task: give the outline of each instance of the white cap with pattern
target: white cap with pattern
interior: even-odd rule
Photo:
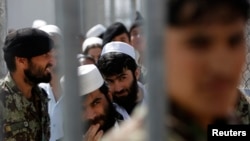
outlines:
[[[102,76],[98,69],[95,65],[91,64],[87,65],[83,65],[79,67],[78,68],[78,74],[80,82],[80,96],[86,95],[100,88],[104,83],[104,81]]]
[[[57,34],[61,36],[62,36],[62,34],[60,28],[55,25],[47,25],[39,27],[40,30],[44,31],[50,35]]]
[[[83,41],[82,48],[83,53],[87,48],[89,46],[97,44],[101,46],[102,46],[103,42],[103,40],[97,37],[89,37],[91,38],[87,38],[84,42]]]
[[[97,37],[104,33],[106,30],[106,26],[105,28],[102,24],[98,24],[92,27],[92,28],[88,30],[86,34],[86,38],[93,37]]]
[[[108,43],[103,47],[101,55],[102,57],[105,54],[112,52],[117,52],[126,54],[130,56],[135,60],[136,60],[135,49],[130,45],[126,43],[118,41],[116,41]]]

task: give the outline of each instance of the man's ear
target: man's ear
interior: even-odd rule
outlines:
[[[136,67],[138,68],[135,70],[135,76],[138,81],[141,73],[141,71],[140,67]]]
[[[27,68],[28,66],[28,62],[27,58],[17,57],[15,57],[15,63],[17,68]]]

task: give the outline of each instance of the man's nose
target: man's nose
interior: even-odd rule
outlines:
[[[123,89],[121,83],[118,81],[117,80],[114,84],[114,90],[115,92],[119,92]]]
[[[85,118],[88,120],[93,120],[96,116],[96,115],[95,111],[89,108],[88,109],[87,108],[85,112],[84,110],[85,114]]]

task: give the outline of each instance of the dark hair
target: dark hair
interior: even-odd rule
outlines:
[[[14,72],[16,69],[15,59],[15,55],[11,54],[4,54],[4,59],[6,63],[7,69],[8,67],[9,72]],[[27,57],[27,60],[30,61],[31,61],[32,57]]]
[[[103,39],[103,37],[104,33],[103,33],[98,36],[98,37],[102,39]]]
[[[215,18],[223,22],[230,22],[238,18],[242,18],[246,21],[249,17],[249,4],[248,0],[169,0],[169,1],[165,3],[167,4],[166,13],[168,18],[166,18],[166,24],[168,24],[171,26],[180,26],[185,25],[192,24],[203,21],[208,18],[208,19],[215,20],[212,18]]]
[[[16,69],[15,59],[15,55],[11,54],[4,54],[4,59],[6,63],[6,65],[8,69],[10,72],[14,72]]]
[[[126,33],[129,39],[130,36],[128,31],[124,24],[123,24],[119,22],[116,22],[114,23],[108,27],[106,31],[103,35],[103,46],[108,43],[112,41],[114,37],[115,37],[124,33]]]
[[[119,74],[121,74],[124,70],[125,69],[131,70],[133,74],[136,71],[137,67],[137,65],[134,59],[128,55],[126,54],[114,52],[112,52],[110,53],[104,54],[104,55],[100,57],[97,63],[97,65],[100,71],[103,75],[107,77]]]
[[[106,96],[108,97],[108,91],[109,91],[108,87],[106,83],[104,83],[99,89],[101,93],[102,93]]]

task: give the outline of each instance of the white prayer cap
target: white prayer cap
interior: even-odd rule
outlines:
[[[92,28],[88,30],[86,34],[86,38],[93,37],[98,37],[99,36],[106,31],[106,26],[105,28],[102,24],[98,24],[92,27]]]
[[[89,37],[91,38],[87,38],[84,42],[83,41],[82,48],[83,53],[87,48],[89,46],[97,44],[101,46],[102,46],[103,40],[97,37]]]
[[[60,28],[55,25],[45,25],[40,27],[39,28],[39,29],[44,31],[50,35],[52,36],[53,34],[57,34],[61,36],[62,36],[62,34]]]
[[[83,65],[79,67],[78,68],[78,74],[80,82],[80,96],[86,95],[100,88],[104,83],[104,81],[102,76],[98,69],[95,65],[91,64],[87,65]]]
[[[33,28],[37,28],[47,25],[47,22],[43,20],[39,19],[35,20],[34,19],[32,26]]]
[[[107,53],[114,52],[118,52],[126,54],[130,56],[135,60],[136,60],[136,57],[134,48],[128,44],[123,42],[117,41],[112,42],[108,43],[103,47],[101,55],[102,56]]]

